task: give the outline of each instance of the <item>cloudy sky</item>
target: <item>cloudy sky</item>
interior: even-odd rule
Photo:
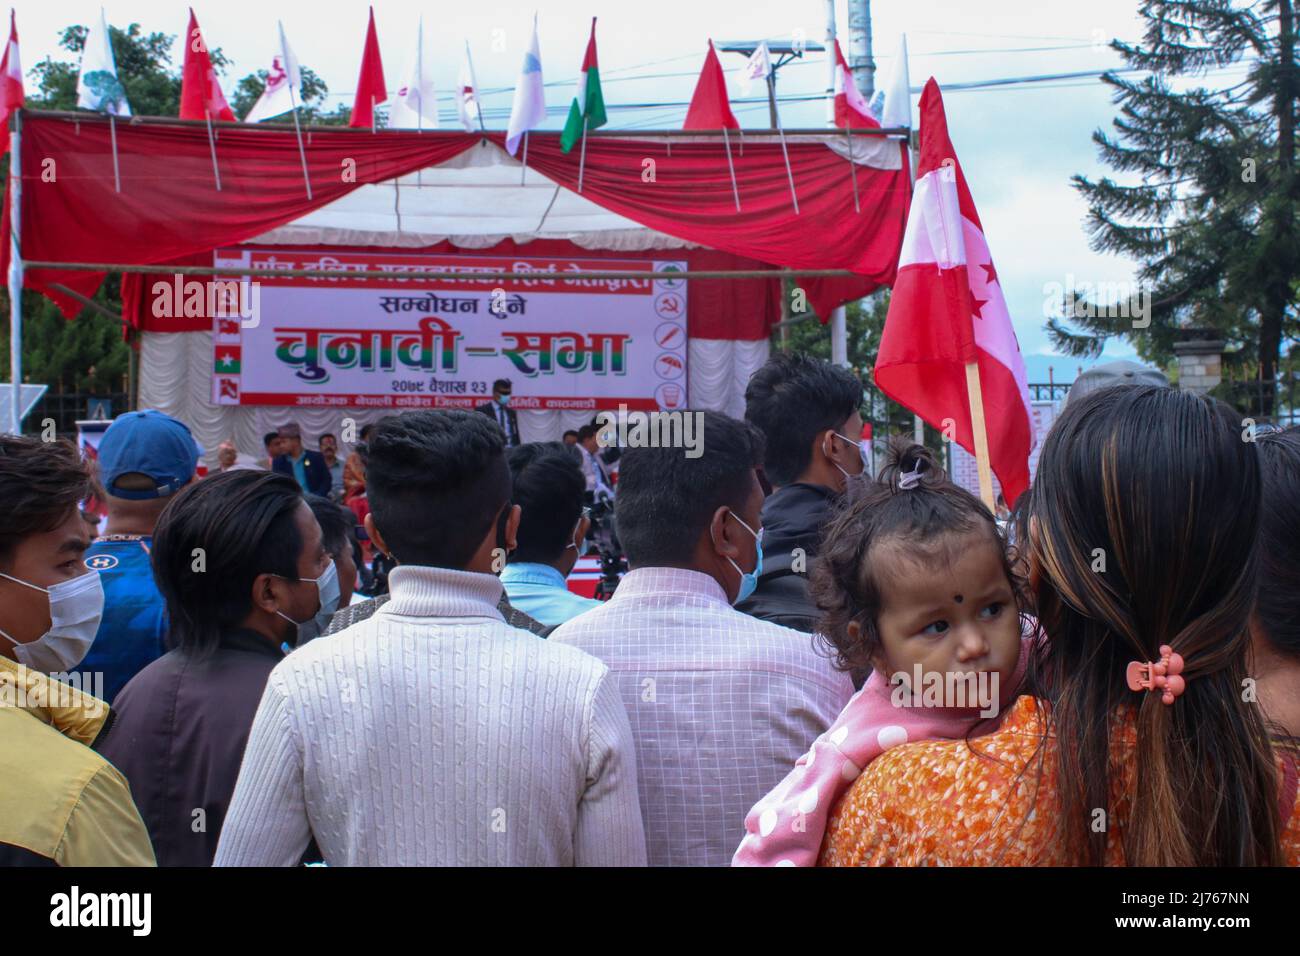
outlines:
[[[889,73],[901,33],[908,36],[913,107],[929,75],[945,86],[950,129],[983,220],[1033,381],[1047,381],[1049,365],[1058,381],[1073,379],[1080,361],[1053,355],[1044,330],[1044,285],[1123,282],[1132,279],[1132,263],[1091,252],[1082,226],[1086,208],[1068,182],[1073,174],[1100,174],[1090,135],[1115,115],[1108,91],[1094,76],[959,90],[959,84],[1096,71],[1121,65],[1106,45],[1110,38],[1138,39],[1137,0],[997,0],[877,0],[872,5],[875,52],[882,84]],[[651,1],[539,0],[540,44],[554,126],[559,127],[583,53],[591,15],[597,15],[601,70],[612,126],[679,128],[684,107],[616,109],[620,105],[688,101],[707,40],[805,37],[818,42],[826,35],[826,4],[821,0],[655,0]],[[454,3],[379,0],[373,4],[389,87],[403,82],[413,56],[416,19],[423,13],[427,42],[436,56],[435,81],[443,91],[454,85],[464,39],[471,44],[489,126],[504,127],[515,75],[530,33],[533,8],[500,0]],[[369,5],[351,0],[224,0],[215,4],[199,0],[194,6],[206,40],[234,60],[225,82],[228,96],[236,79],[270,64],[278,15],[298,58],[327,81],[333,102],[351,102]],[[81,0],[19,0],[16,6],[25,69],[48,57],[65,58],[56,41],[62,26],[89,23],[102,5]],[[120,28],[137,21],[144,29],[177,35],[173,62],[180,65],[187,6],[158,0],[112,0],[103,5],[110,23]],[[828,71],[820,53],[781,69],[777,88],[782,96],[820,94]],[[824,126],[825,101],[783,103],[782,120],[788,126]],[[767,127],[766,104],[760,102],[735,109],[743,126]],[[836,0],[841,43],[848,53],[846,1]],[[737,54],[723,54],[723,67],[732,72],[744,62]],[[1129,347],[1116,343],[1105,357],[1131,355]],[[1240,68],[1229,68],[1224,76],[1239,79]],[[449,120],[453,107],[448,99],[442,112]]]

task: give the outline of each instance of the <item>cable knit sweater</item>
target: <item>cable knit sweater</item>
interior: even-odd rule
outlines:
[[[400,565],[390,575],[391,600],[367,620],[296,650],[272,671],[253,726],[217,852],[215,865],[296,865],[313,835],[329,865],[644,865],[646,861],[632,738],[624,706],[604,664],[575,648],[557,645],[506,625],[496,607],[503,590],[493,575]]]

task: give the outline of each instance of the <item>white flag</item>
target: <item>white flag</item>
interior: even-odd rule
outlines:
[[[434,86],[432,78],[432,59],[427,55],[423,38],[422,15],[417,30],[417,41],[413,65],[409,80],[400,88],[390,109],[388,128],[418,129],[439,127],[438,113]]]
[[[765,40],[760,42],[741,72],[739,83],[742,95],[748,96],[751,92],[755,80],[765,80],[771,73],[770,54]]]
[[[124,88],[118,78],[107,24],[102,7],[100,21],[91,23],[82,54],[77,86],[79,107],[119,116],[131,116]]]
[[[259,122],[289,112],[301,104],[301,76],[297,60],[287,42],[282,24],[279,24],[279,46],[277,54],[273,57],[265,88],[261,96],[244,118],[244,122]]]
[[[906,38],[905,34],[901,36],[897,55],[886,85],[873,96],[870,106],[872,113],[884,128],[913,128],[911,110],[910,79],[909,75]]]
[[[546,118],[543,79],[537,28],[537,18],[535,13],[534,30],[531,45],[525,55],[514,97],[508,125],[506,144],[507,150],[512,156],[516,153],[519,142],[525,132],[541,125]]]
[[[468,41],[465,40],[465,54],[458,78],[458,88],[456,100],[461,124],[467,132],[473,132],[477,124],[475,119],[478,108],[478,98],[477,85],[472,63]],[[470,112],[473,106],[474,112]]]

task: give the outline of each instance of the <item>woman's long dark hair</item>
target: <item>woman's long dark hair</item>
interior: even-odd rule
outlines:
[[[1270,585],[1261,589],[1256,602],[1256,621],[1261,635],[1278,653],[1300,659],[1300,426],[1258,437],[1258,446],[1263,472],[1263,489],[1265,516],[1261,529],[1261,579]]]
[[[1255,443],[1243,440],[1240,422],[1227,406],[1184,392],[1152,386],[1122,386],[1099,391],[1066,408],[1044,443],[1021,534],[1031,553],[1038,616],[1046,637],[1030,654],[1029,681],[1035,695],[1046,699],[1059,757],[1059,832],[1074,863],[1101,865],[1108,835],[1092,827],[1099,807],[1113,820],[1112,777],[1133,780],[1127,823],[1119,837],[1129,866],[1280,865],[1277,777],[1266,727],[1257,705],[1243,700],[1251,612],[1256,590],[1261,481]],[[1186,691],[1167,706],[1156,693],[1130,691],[1125,674],[1129,661],[1155,661],[1166,643],[1185,659]],[[1128,767],[1116,765],[1116,715],[1134,720],[1137,744]]]

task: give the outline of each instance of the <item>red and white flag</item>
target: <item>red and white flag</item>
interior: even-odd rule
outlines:
[[[841,128],[879,128],[880,124],[873,115],[866,99],[858,89],[837,40],[834,44],[834,54],[836,58],[833,93],[835,124]]]
[[[965,368],[969,362],[977,362],[987,425],[990,462],[1009,507],[1029,485],[1029,457],[1034,440],[1025,366],[975,205],[949,137],[939,84],[929,79],[920,102],[920,160],[894,287],[875,367],[875,382],[885,393],[942,431],[949,420],[959,444],[973,453],[975,448]]]
[[[370,11],[356,93],[348,125],[352,128],[375,127],[375,106],[387,101],[388,97],[372,7]]]
[[[471,133],[479,123],[474,120],[480,109],[476,79],[471,57],[468,41],[465,40],[465,53],[459,73],[458,80],[457,106],[459,118],[464,129]],[[471,106],[474,111],[471,115]]]
[[[202,120],[209,117],[215,120],[235,121],[235,117],[224,96],[194,13],[191,7],[183,64],[179,119]]]
[[[301,104],[301,72],[296,58],[287,41],[282,24],[278,24],[278,51],[273,57],[262,95],[244,118],[244,122],[259,122],[297,109]]]
[[[15,12],[11,10],[11,30],[3,57],[0,61],[0,154],[8,151],[10,143],[9,120],[11,113],[23,105],[24,95]]]

